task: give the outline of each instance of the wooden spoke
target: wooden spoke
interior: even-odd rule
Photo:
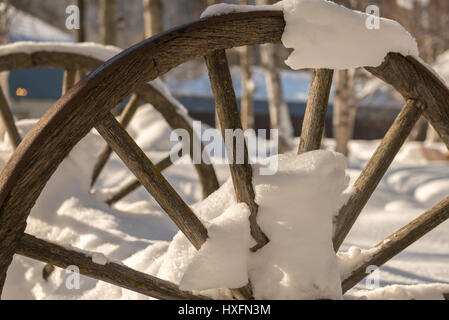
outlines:
[[[325,69],[316,69],[313,73],[310,92],[309,95],[302,130],[298,154],[302,154],[311,151],[320,149],[322,141],[325,126],[326,114],[329,101],[330,91],[332,86],[333,70]]]
[[[197,250],[199,250],[208,237],[207,230],[202,223],[165,179],[137,145],[111,114],[109,114],[100,125],[96,126],[97,130],[136,176],[142,184],[150,193],[183,233],[187,237]],[[236,297],[248,299],[253,296],[249,285],[241,289],[230,289],[237,292]]]
[[[422,103],[416,100],[408,100],[403,109],[396,119],[372,157],[353,186],[352,193],[347,203],[340,209],[336,222],[336,229],[333,240],[335,249],[337,252],[364,207],[389,167],[421,115],[424,111],[425,107]]]
[[[369,265],[380,267],[392,258],[418,240],[445,221],[449,219],[449,198],[447,198],[428,211],[375,246],[375,252],[370,259],[354,270],[347,278],[343,280],[343,291],[345,292],[350,289],[367,276],[366,270]]]
[[[0,87],[0,115],[2,123],[5,127],[7,133],[11,143],[15,150],[21,142],[21,138],[15,123],[13,115],[8,105],[7,101],[5,97],[2,89]]]
[[[210,54],[205,57],[213,92],[215,99],[216,108],[223,136],[225,138],[225,129],[238,130],[242,130],[238,107],[227,60],[226,54],[224,50],[220,50]],[[257,224],[257,216],[258,206],[255,200],[255,194],[252,182],[252,168],[248,160],[248,152],[246,142],[244,145],[244,164],[236,164],[236,147],[234,143],[232,153],[235,159],[228,159],[230,163],[230,168],[237,201],[245,203],[249,206],[251,213],[250,221],[251,223],[251,234],[257,243],[256,250],[264,246],[269,240]]]
[[[91,181],[91,188],[92,188],[100,175],[111,155],[112,151],[111,147],[107,144],[105,144],[99,153],[98,158],[93,171]],[[123,128],[126,128],[129,124],[138,108],[141,102],[139,98],[136,94],[133,94],[130,99],[128,103],[122,113],[119,121]]]
[[[97,158],[97,162],[95,163],[91,178],[90,188],[93,188],[97,180],[105,166],[110,157],[112,153],[112,150],[108,144],[105,144],[102,148],[98,154]]]
[[[213,93],[215,98],[216,111],[223,137],[226,137],[225,130],[229,129],[234,130],[242,130],[241,120],[239,115],[238,106],[229,69],[225,49],[211,53],[205,57]],[[251,234],[258,244],[252,250],[257,251],[270,241],[257,224],[257,218],[258,206],[255,200],[255,194],[252,182],[252,168],[249,163],[247,146],[245,141],[243,146],[244,152],[244,164],[236,164],[237,155],[236,144],[232,142],[233,146],[229,146],[229,142],[226,138],[226,150],[232,153],[233,159],[228,159],[230,163],[230,169],[237,201],[247,204],[251,212],[250,219]],[[250,282],[246,286],[239,289],[232,290],[234,295],[238,299],[251,299],[253,294]]]
[[[65,269],[70,266],[77,266],[83,275],[115,285],[145,295],[159,299],[176,300],[204,300],[209,298],[202,296],[193,294],[185,291],[181,291],[178,286],[172,283],[138,271],[117,263],[109,262],[105,266],[94,263],[91,258],[78,250],[72,250],[37,238],[28,234],[24,234],[20,240],[15,253]]]
[[[106,203],[111,206],[125,197],[130,194],[137,189],[142,185],[138,179],[134,179],[128,183],[124,186],[107,200]],[[173,164],[171,160],[170,156],[168,156],[156,164],[156,168],[161,172],[168,168],[169,167]]]
[[[73,87],[76,81],[77,74],[77,70],[75,69],[66,69],[65,71],[64,69],[63,80],[62,91],[62,95],[64,95],[69,89]]]
[[[100,124],[96,125],[96,129],[139,180],[146,189],[150,193],[178,227],[198,250],[208,238],[207,230],[199,219],[195,215],[190,208],[175,191],[144,153],[137,145],[122,126],[118,122],[111,113],[108,113]]]

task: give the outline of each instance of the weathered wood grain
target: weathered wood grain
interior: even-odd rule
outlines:
[[[103,63],[100,61],[87,55],[66,52],[46,51],[37,51],[39,52],[27,53],[17,53],[1,55],[0,64],[0,71],[5,71],[19,69],[26,69],[36,67],[43,67],[63,69],[79,70],[81,67],[93,70]]]
[[[133,179],[114,194],[105,202],[110,206],[119,201],[137,189],[142,185],[138,179]],[[173,164],[171,160],[170,156],[168,156],[156,164],[156,168],[161,172],[162,172]]]
[[[15,150],[21,142],[22,139],[15,124],[14,117],[10,109],[5,96],[1,87],[0,88],[0,115],[3,126],[4,125],[10,141]]]
[[[207,300],[207,297],[193,294],[185,291],[181,291],[178,286],[172,283],[158,278],[132,269],[123,265],[112,262],[108,262],[105,266],[94,263],[91,258],[78,250],[69,249],[56,244],[51,243],[27,234],[25,234],[21,237],[15,253],[65,269],[70,266],[77,266],[83,275],[115,285],[145,295],[159,299],[168,300]]]
[[[336,221],[336,227],[333,240],[335,249],[337,252],[361,212],[389,167],[413,128],[425,109],[425,105],[418,101],[414,100],[408,100],[402,111],[398,116],[364,169],[354,184],[352,192],[348,201],[339,211]]]
[[[92,188],[100,175],[110,157],[112,153],[111,147],[107,144],[105,144],[100,151],[97,158],[97,162],[95,163],[94,168],[92,174],[90,187]],[[135,94],[133,94],[130,99],[122,113],[120,117],[119,122],[123,128],[127,128],[131,120],[138,108],[141,102],[139,97]]]
[[[346,292],[362,280],[367,276],[366,270],[368,266],[375,266],[380,267],[412,244],[424,236],[442,223],[449,219],[449,198],[447,198],[428,211],[381,242],[374,247],[376,251],[370,259],[359,266],[342,282],[343,292]]]
[[[109,112],[100,123],[96,125],[96,129],[138,179],[147,190],[154,198],[171,219],[191,242],[195,248],[199,250],[208,237],[207,230],[190,208],[167,181],[124,129],[113,116]]]
[[[263,247],[269,240],[257,224],[257,216],[258,206],[255,200],[255,194],[252,182],[253,175],[251,166],[249,162],[247,145],[245,141],[243,148],[244,152],[244,164],[237,164],[237,144],[226,138],[225,130],[230,129],[235,131],[240,130],[243,134],[236,96],[234,90],[225,51],[220,50],[211,53],[205,57],[206,63],[215,100],[215,104],[220,126],[225,141],[227,153],[233,155],[233,158],[228,159],[236,197],[238,202],[246,203],[250,209],[251,214],[250,218],[251,234],[257,243],[255,250]]]
[[[321,147],[321,143],[323,138],[326,115],[332,83],[333,75],[333,70],[325,69],[315,69],[313,72],[311,87],[306,108],[305,117],[303,123],[301,137],[299,147],[298,154],[302,154],[310,151],[319,150]]]
[[[445,83],[424,65],[415,58],[409,56],[405,57],[397,53],[390,53],[381,66],[374,68],[365,68],[371,73],[391,85],[406,99],[419,100],[425,103],[428,106],[423,115],[428,120],[438,133],[445,144],[449,149],[449,90]]]
[[[250,222],[251,234],[257,244],[252,250],[256,251],[264,246],[269,240],[260,228],[257,222],[257,216],[258,206],[255,200],[255,194],[252,182],[252,168],[249,162],[248,151],[246,143],[243,139],[243,156],[244,163],[240,164],[237,162],[238,156],[237,142],[234,143],[234,138],[230,142],[226,135],[226,130],[240,131],[244,140],[243,133],[237,102],[225,50],[220,50],[211,53],[205,57],[205,59],[215,100],[216,112],[224,139],[235,193],[237,202],[246,203],[250,210]],[[234,296],[238,299],[251,299],[253,295],[250,281],[246,286],[238,289],[232,289]]]

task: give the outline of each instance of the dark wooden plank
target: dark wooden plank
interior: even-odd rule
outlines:
[[[303,123],[301,137],[298,154],[302,154],[311,151],[320,149],[323,136],[326,116],[333,76],[333,70],[325,69],[315,69],[313,73],[310,91],[306,108],[305,117]]]
[[[180,290],[178,286],[170,282],[158,278],[132,269],[121,264],[113,262],[109,262],[105,265],[96,264],[92,260],[92,258],[77,250],[68,249],[64,247],[43,240],[27,234],[24,234],[21,238],[15,253],[33,259],[62,268],[66,268],[73,265],[78,267],[81,274],[99,280],[142,294],[159,299],[168,300],[205,300],[209,298],[193,294],[192,293]]]
[[[111,147],[107,144],[105,144],[100,151],[98,155],[97,161],[94,166],[91,179],[91,188],[92,188],[100,175],[110,157],[112,153]],[[130,99],[122,113],[119,121],[123,128],[127,128],[134,115],[138,108],[141,102],[140,98],[135,94],[133,94]]]
[[[137,189],[142,185],[138,179],[133,179],[114,194],[105,202],[110,206],[119,201],[130,194]],[[173,164],[171,160],[170,156],[168,156],[156,164],[156,168],[161,172],[162,172]]]
[[[199,219],[195,215],[190,208],[182,199],[138,146],[113,116],[112,114],[108,113],[100,124],[96,125],[97,130],[127,166],[134,174],[172,220],[196,248],[200,249],[202,244],[208,239],[207,230]]]
[[[362,280],[367,276],[366,270],[368,266],[375,266],[380,267],[391,259],[438,226],[449,219],[449,198],[447,198],[428,211],[381,242],[374,247],[375,252],[370,259],[355,269],[342,283],[343,288],[343,292],[346,292]]]
[[[372,157],[354,184],[352,192],[348,201],[340,210],[336,220],[336,229],[333,240],[335,250],[338,250],[364,207],[389,167],[413,128],[425,109],[425,105],[416,100],[408,100],[403,109],[396,119]]]
[[[21,142],[21,138],[15,123],[13,114],[10,109],[5,96],[1,87],[0,88],[0,114],[1,120],[8,134],[9,139],[14,149],[16,149]]]

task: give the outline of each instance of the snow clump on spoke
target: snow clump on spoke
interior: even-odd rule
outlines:
[[[266,246],[254,253],[249,250],[255,243],[250,236],[249,218],[249,208],[244,204],[236,204],[233,188],[230,180],[208,198],[194,206],[194,212],[208,225],[209,239],[197,253],[181,232],[175,237],[167,252],[160,260],[157,276],[180,284],[181,288],[198,291],[209,290],[206,294],[219,295],[218,289],[241,287],[247,284],[247,279],[251,280],[256,299],[314,299],[321,298],[342,299],[341,284],[337,257],[332,245],[333,218],[344,200],[343,193],[349,182],[345,172],[347,160],[341,155],[328,151],[316,151],[301,155],[278,155],[279,169],[274,176],[254,176],[253,181],[256,193],[256,201],[259,205],[258,223],[270,240]]]

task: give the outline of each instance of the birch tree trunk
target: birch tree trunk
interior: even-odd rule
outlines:
[[[145,29],[145,38],[149,38],[157,34],[161,33],[164,29],[164,25],[163,20],[164,16],[163,11],[163,5],[162,0],[143,0],[144,11]]]
[[[255,125],[254,112],[254,83],[252,77],[251,66],[253,63],[253,51],[251,46],[244,46],[239,49],[240,57],[240,64],[242,75],[242,86],[241,109],[241,118],[243,130],[254,129]],[[250,4],[250,0],[240,0],[240,5],[246,5]]]
[[[3,6],[0,12],[0,45],[7,44],[9,41],[9,16],[7,13],[10,6],[10,0],[2,0]],[[8,105],[11,105],[10,101],[9,88],[8,77],[9,79],[9,72],[0,73],[0,91],[3,87],[4,92],[4,96],[6,100]],[[6,127],[2,124],[0,127],[0,139],[3,140],[6,132]]]
[[[285,153],[291,149],[289,142],[293,137],[293,128],[287,105],[285,102],[280,79],[280,74],[276,64],[275,46],[270,44],[267,44],[260,46],[262,65],[264,69],[268,92],[269,105],[270,125],[271,129],[278,129],[279,131],[278,139],[279,153]],[[271,1],[267,0],[258,0],[255,2],[259,5],[267,5],[271,4]]]
[[[218,119],[218,114],[216,108],[215,110],[215,128],[219,131],[221,131],[219,117]],[[206,4],[207,6],[211,6],[217,4],[221,2],[221,0],[206,0]]]
[[[354,70],[340,70],[335,72],[336,91],[335,93],[333,113],[333,130],[336,141],[336,151],[347,156],[349,155],[348,143],[353,137],[357,107],[357,102],[354,96],[355,95],[354,86]]]
[[[75,37],[77,42],[86,42],[86,1],[84,0],[77,0],[76,3],[79,9],[80,14],[79,21],[80,22],[79,29],[75,30]]]
[[[264,69],[268,93],[269,105],[270,127],[278,130],[278,139],[279,153],[285,153],[291,149],[289,142],[293,137],[293,129],[287,105],[284,99],[279,71],[276,66],[275,59],[275,47],[270,44],[260,46],[262,62]]]
[[[99,12],[100,18],[100,37],[103,44],[108,45],[117,45],[117,32],[116,28],[117,14],[117,0],[100,0]]]
[[[241,114],[243,130],[254,129],[255,125],[254,108],[254,83],[252,77],[251,67],[252,63],[252,54],[253,50],[250,46],[240,47],[240,62],[242,74],[242,87],[241,110]]]

